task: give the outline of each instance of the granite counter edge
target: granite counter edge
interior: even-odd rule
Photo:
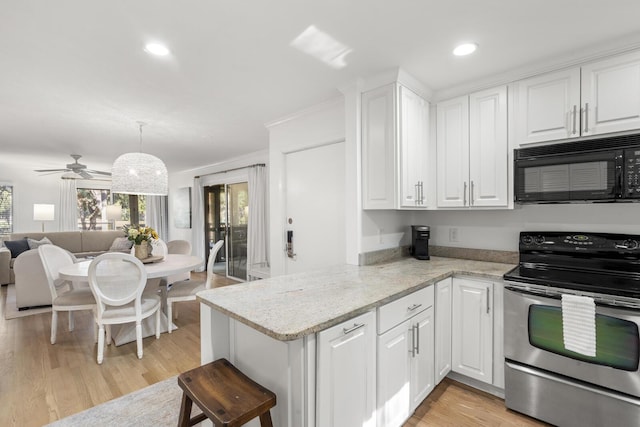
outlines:
[[[349,319],[396,300],[421,289],[434,284],[449,277],[460,276],[470,276],[494,280],[503,280],[502,275],[497,275],[492,273],[464,270],[453,270],[431,278],[426,281],[410,287],[367,305],[355,309],[329,320],[307,328],[291,333],[285,333],[272,330],[267,328],[233,312],[219,305],[208,299],[204,298],[198,294],[197,299],[202,303],[270,337],[280,341],[293,341],[329,328]]]

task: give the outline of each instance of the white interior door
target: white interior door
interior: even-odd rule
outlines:
[[[330,265],[342,264],[346,263],[345,233],[345,142],[332,144],[303,150],[285,155],[285,230],[292,233],[291,257],[286,256],[285,273],[294,273]],[[286,234],[283,238],[286,246]]]

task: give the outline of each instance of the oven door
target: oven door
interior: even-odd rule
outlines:
[[[559,293],[558,298],[531,294],[506,282],[504,292],[504,309],[505,359],[624,393],[640,398],[640,375],[638,368],[640,357],[639,335],[640,315],[639,310],[596,305],[596,357],[591,357],[565,350],[563,342],[561,301]]]
[[[514,176],[515,201],[519,203],[532,203],[586,201],[604,201],[613,200],[622,197],[622,178],[620,161],[622,157],[622,150],[615,150],[602,152],[577,153],[539,157],[532,157],[520,158],[515,161]]]

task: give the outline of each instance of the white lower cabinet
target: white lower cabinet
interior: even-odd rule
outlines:
[[[317,333],[317,369],[316,373],[317,385],[316,414],[317,425],[330,427],[353,426],[364,426],[371,427],[375,425],[376,401],[376,312],[369,312]]]
[[[447,375],[451,370],[452,361],[452,278],[450,277],[436,283],[435,288],[435,385],[439,384]]]
[[[489,384],[493,384],[493,332],[494,328],[493,319],[494,315],[493,304],[493,283],[489,282],[472,280],[467,278],[453,278],[452,321],[452,370],[466,376]]]
[[[377,375],[378,427],[385,427],[401,426],[434,388],[434,332],[433,285],[381,307],[378,314],[378,364]]]

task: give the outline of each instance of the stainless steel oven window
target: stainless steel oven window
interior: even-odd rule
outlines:
[[[564,348],[562,320],[562,311],[560,307],[545,305],[529,305],[528,328],[529,341],[532,346],[577,360],[634,372],[638,370],[640,355],[640,345],[638,327],[634,322],[596,313],[596,356],[592,357],[573,352]]]

